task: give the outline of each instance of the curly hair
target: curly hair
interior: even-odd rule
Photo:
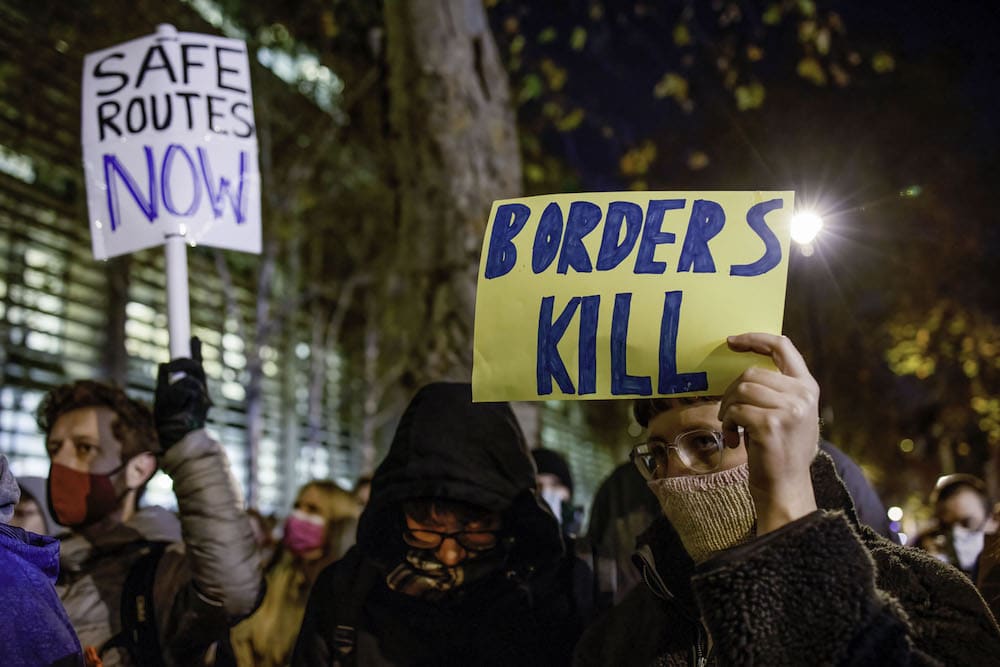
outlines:
[[[39,427],[47,436],[60,416],[75,409],[94,407],[107,407],[117,415],[112,424],[112,432],[122,445],[122,462],[144,452],[156,453],[160,449],[152,411],[146,404],[128,397],[123,390],[116,386],[91,380],[81,380],[73,383],[61,385],[51,390],[40,403],[36,412],[36,420]]]
[[[632,403],[633,415],[638,424],[644,428],[648,427],[649,421],[659,414],[683,405],[695,405],[701,403],[719,402],[722,396],[677,396],[667,397],[637,399]]]

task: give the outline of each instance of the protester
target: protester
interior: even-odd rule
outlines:
[[[45,434],[51,465],[48,481],[53,519],[72,530],[62,541],[57,589],[91,665],[196,665],[211,644],[226,637],[230,626],[253,610],[261,586],[252,533],[223,448],[203,430],[210,402],[200,361],[200,347],[195,338],[192,343],[193,359],[178,359],[160,366],[153,412],[114,386],[86,380],[58,387],[47,395],[38,408],[38,424]],[[160,507],[137,507],[137,500],[159,463],[172,480],[180,518]]]
[[[266,574],[266,595],[255,613],[231,631],[231,647],[237,664],[243,667],[279,667],[288,664],[303,617],[309,592],[320,571],[340,558],[353,543],[356,524],[357,506],[352,493],[345,491],[329,480],[315,480],[300,488],[291,514],[285,522],[283,539]]]
[[[17,483],[10,472],[6,457],[0,453],[0,608],[4,617],[0,627],[0,663],[7,667],[78,667],[83,665],[83,656],[79,642],[54,588],[55,579],[58,573],[58,540],[8,524],[13,515],[20,493]]]
[[[934,508],[936,524],[917,537],[915,545],[927,551],[939,559],[958,568],[973,580],[977,580],[980,555],[983,550],[986,535],[997,531],[997,520],[993,517],[992,506],[985,483],[980,479],[972,475],[958,473],[944,476],[937,481],[929,499]]]
[[[370,501],[359,521],[358,543],[343,559],[321,573],[312,590],[292,665],[556,665],[567,664],[587,613],[574,598],[558,525],[536,493],[535,469],[513,412],[507,403],[473,403],[469,384],[435,383],[420,389],[403,415],[386,458],[375,472]]]
[[[56,527],[49,514],[46,496],[46,479],[41,477],[21,476],[17,481],[21,491],[21,495],[9,524],[40,535],[53,535],[56,531]]]
[[[642,581],[641,573],[633,562],[637,538],[644,532],[660,513],[659,503],[631,461],[617,466],[598,488],[591,506],[587,537],[597,554],[611,560],[614,564],[614,574],[608,578],[612,583],[612,604],[618,604],[630,590]]]
[[[646,585],[639,586],[585,633],[575,652],[580,665],[713,664],[805,665],[812,664],[900,665],[905,664],[989,665],[1000,653],[1000,631],[975,588],[961,574],[921,552],[894,544],[858,522],[848,495],[827,454],[819,453],[818,386],[789,339],[768,334],[746,334],[729,338],[730,349],[769,356],[778,370],[756,367],[746,371],[719,397],[648,399],[635,402],[636,420],[649,430],[649,441],[633,450],[634,459],[659,501],[663,514],[641,538],[640,556]]]
[[[587,536],[596,552],[613,560],[615,564],[613,601],[616,605],[636,585],[642,581],[642,574],[633,561],[637,539],[661,513],[659,502],[633,464],[628,461],[615,469],[598,488],[591,509],[591,517]],[[900,538],[890,528],[884,505],[865,477],[859,466],[847,455],[826,440],[821,440],[820,449],[829,454],[852,499],[859,521],[871,527],[878,533],[898,543]]]
[[[536,448],[530,451],[537,470],[536,478],[540,494],[559,522],[565,538],[575,538],[580,531],[579,510],[573,503],[573,479],[568,463],[563,455],[553,450],[544,448]]]

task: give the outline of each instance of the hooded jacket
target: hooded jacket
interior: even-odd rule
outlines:
[[[161,460],[164,471],[172,478],[179,508],[179,517],[160,507],[141,508],[128,522],[121,524],[91,540],[78,532],[62,535],[61,570],[56,588],[82,644],[99,649],[121,631],[121,598],[126,578],[136,561],[148,551],[150,541],[169,543],[156,567],[153,585],[153,608],[164,662],[168,665],[195,665],[211,643],[226,637],[230,626],[255,609],[261,584],[253,534],[222,446],[198,429],[167,450]],[[134,664],[124,649],[109,648],[102,653],[104,667]]]
[[[0,662],[7,667],[35,667],[49,665],[75,667],[83,664],[81,647],[53,586],[59,569],[59,543],[53,538],[34,534],[6,524],[20,495],[18,486],[8,469],[6,457],[0,454],[0,606],[4,618],[0,625]]]
[[[624,601],[587,630],[574,652],[576,665],[979,665],[994,664],[1000,649],[1000,631],[980,595],[963,574],[920,551],[895,544],[858,522],[851,500],[828,455],[820,453],[810,471],[819,510],[748,543],[723,552],[696,567],[667,519],[660,516],[641,538],[638,562],[646,584],[636,587]]]
[[[571,568],[566,567],[558,524],[536,493],[535,468],[514,415],[507,403],[471,403],[471,385],[439,383],[422,388],[405,411],[386,457],[373,476],[370,500],[359,521],[357,545],[340,561],[323,571],[313,587],[292,665],[552,665],[567,664],[583,623],[574,595]],[[496,555],[502,559],[493,573],[455,589],[442,600],[433,602],[391,590],[386,584],[386,575],[403,560],[408,548],[402,540],[402,501],[419,498],[447,499],[469,503],[503,515],[503,536]]]

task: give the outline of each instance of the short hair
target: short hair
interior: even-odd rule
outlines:
[[[931,494],[931,503],[936,507],[964,489],[969,489],[973,491],[983,499],[989,514],[989,496],[986,485],[981,479],[973,475],[961,473],[955,473],[939,478]]]
[[[91,380],[80,380],[75,382],[58,386],[48,392],[37,407],[36,418],[38,426],[47,437],[59,417],[73,410],[91,407],[108,407],[116,416],[112,423],[112,432],[122,445],[122,463],[137,455],[146,452],[156,453],[159,448],[158,438],[152,411],[146,404],[128,397],[122,389],[114,385]]]
[[[633,402],[633,415],[637,423],[644,428],[647,428],[650,421],[659,414],[681,406],[715,402],[721,401],[721,396],[713,395],[711,396],[688,396],[660,397],[637,399]]]

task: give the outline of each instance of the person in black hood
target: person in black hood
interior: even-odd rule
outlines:
[[[567,665],[588,613],[587,604],[572,593],[575,567],[568,567],[558,523],[536,492],[536,470],[515,417],[507,403],[472,403],[470,384],[437,383],[424,386],[411,401],[399,424],[387,456],[373,475],[370,500],[359,521],[357,545],[320,575],[313,587],[293,657],[292,665]]]

